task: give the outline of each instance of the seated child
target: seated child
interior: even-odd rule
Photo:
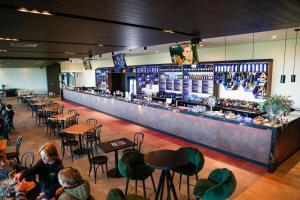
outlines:
[[[95,199],[91,196],[90,191],[90,186],[88,181],[84,180],[78,170],[71,167],[70,167],[63,169],[59,172],[58,176],[59,182],[62,187],[57,190],[56,195],[56,199],[59,200],[91,200]]]

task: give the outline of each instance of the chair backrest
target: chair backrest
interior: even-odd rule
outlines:
[[[205,192],[204,191],[203,198],[204,200],[213,199],[225,199],[229,197],[235,191],[236,187],[236,180],[234,174],[229,170],[225,168],[221,169],[216,169],[211,172],[208,178],[210,180],[212,180],[218,183],[218,184],[214,186]]]
[[[34,162],[34,154],[31,152],[26,152],[22,154],[21,159],[21,167],[31,168]]]
[[[94,156],[92,150],[89,148],[87,148],[88,156],[89,162],[94,159]]]
[[[76,114],[79,113],[75,110],[68,110],[68,114]]]
[[[144,161],[144,155],[136,151],[132,151],[134,152],[129,152],[122,155],[121,159],[119,159],[118,163],[118,167],[120,174],[124,177],[126,177],[132,179],[138,175],[138,172],[137,174],[135,169],[134,171],[135,166],[142,166],[140,165],[145,164]]]
[[[63,114],[64,109],[64,105],[63,105],[59,107],[59,112],[58,110],[59,114]]]
[[[22,143],[22,136],[18,136],[18,138],[16,140],[16,153],[19,155],[21,143]]]
[[[196,168],[195,171],[197,173],[203,168],[204,164],[204,157],[203,155],[198,149],[190,147],[181,147],[183,148],[179,148],[178,151],[184,154],[186,157],[189,163],[190,163],[194,164]]]
[[[141,148],[144,138],[144,133],[142,132],[137,132],[136,134],[135,132],[134,138],[134,142],[137,144],[134,148],[138,150],[140,153]]]
[[[74,123],[77,124],[78,124],[79,118],[79,114],[76,114],[74,117]]]
[[[98,125],[95,130],[95,135],[100,138],[102,128],[102,124],[100,125]]]
[[[92,125],[96,126],[97,122],[98,121],[94,118],[90,118],[89,119],[88,118],[86,122],[88,125]]]
[[[123,192],[118,188],[113,188],[115,189],[111,189],[108,194],[106,198],[106,200],[126,200],[126,198]]]

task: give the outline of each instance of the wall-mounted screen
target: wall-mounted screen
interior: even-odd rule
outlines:
[[[174,45],[169,47],[170,54],[171,56],[172,62],[179,65],[186,64],[196,64],[199,62],[198,57],[197,51],[196,44],[188,43],[184,43],[182,44]]]
[[[85,70],[92,70],[91,62],[90,61],[92,60],[88,59],[84,59],[86,60],[83,60],[83,63]]]
[[[115,54],[117,55],[113,55],[112,58],[112,59],[114,63],[115,68],[126,68],[125,54]]]

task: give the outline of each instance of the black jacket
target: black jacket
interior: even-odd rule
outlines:
[[[60,159],[56,160],[53,164],[46,164],[40,159],[32,168],[28,169],[23,172],[24,178],[29,177],[36,175],[38,175],[39,179],[39,184],[41,188],[41,189],[45,189],[48,191],[50,196],[52,197],[54,196],[56,191],[60,186],[59,182],[58,181],[58,173],[63,167],[62,161]]]

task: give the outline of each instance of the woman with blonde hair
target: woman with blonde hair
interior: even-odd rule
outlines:
[[[59,200],[90,200],[94,199],[90,194],[90,186],[88,181],[84,180],[78,170],[71,167],[70,167],[63,169],[59,172],[58,176],[60,185],[62,186],[61,188],[57,190],[56,195],[56,199]]]
[[[55,192],[60,186],[58,180],[58,174],[61,169],[63,169],[63,165],[61,160],[59,157],[57,149],[55,145],[51,143],[46,143],[39,149],[39,153],[41,157],[33,167],[26,170],[20,173],[19,173],[15,176],[15,180],[19,181],[23,179],[24,178],[32,177],[33,176],[38,175],[38,181],[39,179],[38,185],[40,188],[40,193],[37,199],[50,199],[55,196]]]

